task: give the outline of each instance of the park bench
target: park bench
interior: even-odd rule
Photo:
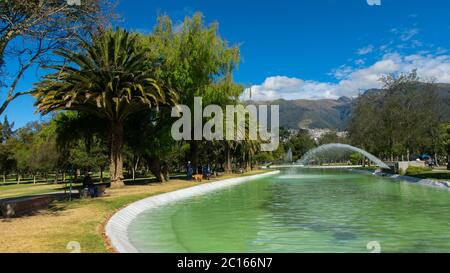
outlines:
[[[54,194],[49,194],[29,196],[14,198],[0,200],[0,208],[1,216],[5,218],[10,218],[32,213],[39,210],[44,209],[48,207],[52,201],[58,200],[62,200],[67,198],[67,194],[63,193],[56,193]]]
[[[101,197],[105,196],[106,192],[106,189],[110,187],[112,185],[109,183],[98,183],[100,184],[95,184],[95,186],[97,190],[97,197]],[[76,186],[72,186],[72,190],[75,190],[79,192],[79,195],[81,199],[86,198],[88,198],[90,195],[88,191],[81,185],[74,185]],[[65,189],[68,190],[68,188]]]

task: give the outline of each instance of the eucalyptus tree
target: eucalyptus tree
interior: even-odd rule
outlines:
[[[450,123],[444,123],[439,126],[438,131],[439,129],[439,134],[437,138],[435,150],[436,152],[436,159],[439,160],[439,155],[441,155],[448,162],[450,162]]]
[[[16,176],[16,180],[18,184],[21,182],[23,175],[31,171],[31,162],[33,159],[32,149],[35,139],[36,135],[41,129],[41,125],[36,122],[32,122],[27,124],[23,127],[17,130],[15,137],[8,140],[8,144],[13,152],[13,156],[15,163],[16,171],[15,169]]]
[[[384,130],[382,116],[380,112],[381,107],[383,104],[383,92],[369,92],[360,96],[354,100],[349,123],[347,129],[349,133],[350,142],[354,145],[370,152],[381,158],[385,158],[389,152],[389,141],[387,141],[389,131]]]
[[[4,120],[1,124],[0,122],[0,142],[3,143],[4,143],[13,136],[14,132],[14,123],[9,122],[8,118],[5,114]]]
[[[218,32],[218,24],[214,23],[206,25],[203,15],[197,12],[194,16],[185,18],[185,19],[180,27],[175,27],[169,17],[163,16],[158,18],[158,23],[153,32],[148,38],[147,42],[151,48],[155,48],[154,52],[160,60],[162,60],[159,72],[172,83],[179,95],[179,103],[193,108],[195,97],[202,97],[206,104],[212,101],[207,97],[219,95],[215,92],[211,92],[211,86],[219,82],[229,75],[238,65],[240,57],[240,51],[238,46],[230,46],[228,42],[222,39]],[[192,140],[189,141],[190,147],[190,157],[193,167],[196,169],[198,165],[198,156],[201,140],[195,140],[193,130],[192,132]],[[228,96],[229,93],[225,92],[219,96]]]
[[[89,41],[80,40],[81,50],[77,52],[66,49],[59,50],[54,53],[70,61],[71,65],[58,65],[50,67],[56,70],[54,74],[47,75],[43,81],[38,84],[34,92],[38,109],[42,114],[62,110],[72,110],[93,115],[100,119],[107,128],[107,139],[109,154],[109,169],[111,182],[113,187],[123,187],[123,163],[122,150],[124,143],[124,126],[132,115],[145,109],[154,108],[166,104],[173,104],[176,97],[175,93],[164,82],[158,82],[155,67],[157,63],[150,57],[151,53],[150,48],[142,46],[139,35],[118,28],[114,30],[109,30],[96,35],[92,34]]]
[[[40,124],[39,129],[33,136],[32,142],[30,146],[30,153],[28,163],[28,168],[30,173],[32,174],[34,183],[36,183],[36,178],[38,173],[43,174],[47,183],[49,178],[49,174],[55,172],[55,182],[58,182],[58,172],[57,168],[58,160],[59,155],[56,146],[56,140],[55,133],[56,127],[54,121],[49,122],[44,122]]]
[[[450,124],[445,124],[442,129],[443,129],[443,135],[441,144],[442,144],[443,149],[446,154],[447,158],[447,161],[450,162]]]
[[[11,148],[11,144],[10,146],[9,143],[4,143],[0,144],[0,172],[2,175],[3,179],[2,180],[4,184],[6,182],[6,178],[9,173],[13,171],[16,165],[16,162],[14,158],[14,152]]]
[[[405,160],[411,160],[411,155],[423,152],[436,153],[439,134],[439,126],[443,119],[437,110],[441,108],[434,82],[426,82],[417,75],[416,70],[410,73],[397,75],[388,75],[381,78],[383,89],[379,90],[374,90],[360,96],[355,102],[348,127],[350,138],[353,144],[365,149],[372,153],[391,160],[401,157]]]
[[[317,146],[314,139],[310,136],[307,130],[300,130],[297,134],[293,136],[287,141],[286,146],[287,149],[291,149],[293,153],[293,161],[297,161],[305,154],[309,151]]]

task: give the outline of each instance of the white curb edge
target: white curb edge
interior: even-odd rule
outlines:
[[[169,203],[208,193],[214,191],[227,188],[253,180],[268,176],[279,174],[279,170],[276,171],[244,177],[233,178],[179,190],[150,197],[131,204],[114,214],[107,223],[105,229],[106,235],[110,241],[111,245],[120,253],[138,253],[138,251],[130,241],[128,234],[128,229],[133,220],[140,214]]]

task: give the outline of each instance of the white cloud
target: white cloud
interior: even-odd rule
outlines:
[[[330,82],[309,81],[298,78],[292,78],[284,76],[276,76],[267,78],[261,85],[256,85],[252,86],[252,100],[262,100],[287,99],[285,100],[302,99],[336,99],[342,96],[346,96],[350,97],[355,96],[361,91],[373,88],[380,88],[381,84],[379,78],[384,75],[389,74],[407,73],[417,68],[418,76],[427,80],[434,80],[437,82],[450,83],[450,55],[413,54],[404,56],[397,53],[385,54],[381,59],[370,66],[359,69],[354,69],[344,66],[332,73],[338,81],[334,83]],[[249,88],[243,98],[249,100]]]
[[[444,54],[448,52],[448,50],[442,47],[438,47],[436,50],[436,54],[439,55],[440,55]]]
[[[330,73],[328,74],[333,76],[337,79],[343,79],[348,75],[354,71],[354,68],[350,66],[346,65],[344,65],[336,69],[335,69]]]
[[[281,76],[268,77],[261,85],[254,85],[251,89],[253,100],[273,100],[281,98],[288,100],[299,99],[318,99],[323,98],[323,96],[331,95],[331,92],[334,88],[333,84],[314,81],[307,81],[300,79]],[[249,99],[248,96],[250,90],[247,90],[247,98],[243,99]]]
[[[412,29],[408,29],[400,33],[400,38],[402,41],[406,41],[410,40],[414,37],[419,33],[419,29],[415,28],[410,28]]]
[[[368,46],[358,49],[357,54],[360,55],[365,55],[369,54],[373,52],[375,48],[373,45],[368,45]]]
[[[354,61],[356,65],[360,66],[365,64],[366,61],[363,59],[358,59]]]

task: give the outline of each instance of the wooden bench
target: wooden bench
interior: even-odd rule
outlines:
[[[16,198],[12,198],[0,200],[0,209],[1,215],[5,218],[10,218],[19,216],[31,213],[48,207],[52,201],[65,199],[68,195],[64,193],[58,193],[54,194],[50,194],[29,196]]]
[[[109,183],[98,183],[100,184],[95,184],[95,186],[97,190],[97,197],[101,197],[105,196],[106,192],[106,189],[110,187],[111,184]],[[72,189],[78,191],[81,199],[90,197],[90,193],[81,185],[75,185],[77,186],[73,186]],[[66,188],[67,191],[70,188]]]

